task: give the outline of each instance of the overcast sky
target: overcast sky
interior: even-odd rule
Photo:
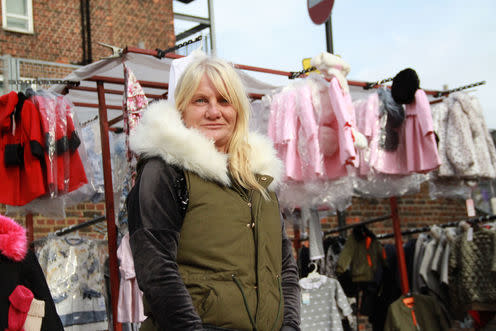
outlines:
[[[348,79],[363,81],[374,81],[393,76],[402,69],[410,67],[416,70],[420,78],[422,88],[440,90],[446,83],[449,89],[485,80],[486,84],[475,88],[472,93],[480,99],[488,128],[496,129],[496,20],[496,0],[435,0],[400,1],[394,0],[335,0],[332,16],[334,53],[339,55],[352,66]],[[288,71],[302,70],[302,58],[310,58],[326,50],[325,25],[315,25],[309,17],[306,0],[213,0],[218,56],[235,63]],[[196,0],[186,5],[174,0],[174,11],[197,16],[207,17],[207,0]],[[252,74],[254,77],[280,86],[289,83],[287,78],[270,75]],[[185,30],[189,24],[176,20],[176,33]]]

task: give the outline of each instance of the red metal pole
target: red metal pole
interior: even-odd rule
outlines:
[[[108,239],[109,263],[110,274],[111,300],[113,323],[113,330],[118,331],[122,331],[122,325],[117,322],[117,312],[119,285],[119,276],[117,254],[117,231],[115,221],[114,199],[112,179],[111,162],[108,131],[109,127],[107,117],[107,108],[105,102],[105,98],[104,85],[102,81],[97,81],[97,85],[99,106],[100,132],[101,136],[102,160],[104,180],[106,215]]]
[[[297,259],[298,257],[299,251],[301,247],[300,234],[299,226],[295,225],[293,225],[293,246],[295,251],[296,257]]]
[[[390,204],[391,212],[393,223],[393,228],[398,262],[401,280],[402,293],[406,294],[410,292],[409,287],[407,271],[401,233],[400,222],[398,214],[396,197],[390,197]]]
[[[34,238],[33,218],[33,215],[30,213],[28,213],[25,218],[27,232],[27,236],[28,244],[30,244],[33,242]]]

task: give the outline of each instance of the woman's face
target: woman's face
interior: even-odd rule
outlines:
[[[237,118],[237,112],[229,102],[222,97],[208,77],[204,75],[201,80],[199,85],[191,100],[182,113],[182,118],[187,128],[195,128],[208,138],[213,140],[217,149],[223,153],[227,152],[227,144],[234,131]]]

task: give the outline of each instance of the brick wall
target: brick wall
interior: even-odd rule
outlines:
[[[398,198],[398,209],[402,230],[436,224],[440,224],[467,218],[464,200],[444,199],[429,200],[428,185],[423,184],[419,193]],[[103,202],[97,204],[85,203],[66,209],[67,218],[63,220],[52,219],[38,215],[34,215],[34,238],[40,238],[58,229],[95,218],[105,214],[105,206]],[[375,199],[353,198],[353,204],[346,210],[347,224],[362,220],[390,214],[389,199]],[[368,225],[368,228],[376,234],[393,232],[391,219],[381,222]],[[324,231],[329,230],[338,226],[337,218],[334,216],[322,219],[322,227]],[[88,228],[82,232],[97,238],[100,234]],[[14,217],[18,222],[24,225],[25,217]],[[5,206],[0,205],[0,213],[5,214]],[[290,226],[287,231],[291,237],[294,232]]]
[[[426,226],[434,224],[440,224],[467,218],[465,206],[465,201],[460,199],[450,199],[444,198],[432,200],[429,197],[428,184],[424,182],[419,193],[413,195],[409,195],[397,198],[398,210],[402,230],[406,229]],[[368,219],[390,214],[390,202],[389,198],[383,199],[375,199],[355,198],[352,199],[352,205],[346,211],[347,219],[347,223],[357,222]],[[375,233],[393,233],[392,220],[387,220],[382,222],[371,224],[366,226]],[[331,217],[322,221],[324,231],[338,226],[337,217]]]
[[[90,6],[92,50],[93,61],[111,54],[110,50],[97,44],[97,42],[103,42],[121,47],[130,46],[138,46],[138,42],[143,42],[146,48],[167,48],[175,45],[175,39],[173,21],[172,0],[90,0]],[[7,31],[0,29],[0,55],[9,54],[16,57],[75,64],[82,62],[82,47],[80,1],[74,0],[41,0],[33,2],[34,35]]]

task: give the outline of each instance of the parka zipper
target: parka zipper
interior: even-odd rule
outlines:
[[[276,278],[277,278],[279,293],[279,303],[276,318],[272,327],[271,330],[274,331],[277,325],[282,308],[283,297],[281,280],[279,275],[277,275]]]
[[[256,331],[257,331],[256,325],[254,320],[249,309],[248,303],[244,292],[241,284],[237,278],[235,274],[232,274],[232,278],[235,283],[239,289],[241,293],[244,304],[251,324],[253,329],[251,330]]]

